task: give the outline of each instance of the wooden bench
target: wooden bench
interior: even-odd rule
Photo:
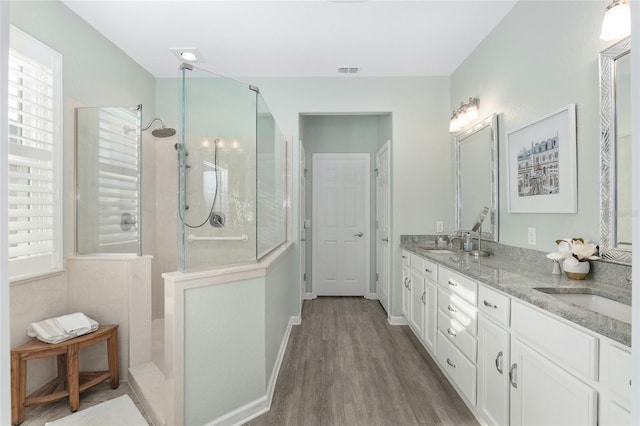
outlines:
[[[84,391],[108,379],[113,389],[119,386],[118,346],[117,335],[118,325],[101,325],[97,331],[56,344],[49,344],[34,339],[11,350],[11,395],[12,425],[18,425],[24,421],[25,413],[25,407],[34,405],[50,403],[68,397],[71,412],[75,412],[79,406],[79,393]],[[27,360],[57,356],[57,366],[58,376],[28,396],[26,394]],[[88,372],[79,372],[79,349],[107,340],[108,364],[108,371]]]

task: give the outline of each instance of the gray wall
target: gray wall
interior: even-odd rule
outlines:
[[[505,244],[547,251],[555,249],[554,241],[559,238],[579,236],[599,242],[599,100],[598,53],[610,44],[600,41],[599,35],[607,1],[520,1],[451,76],[451,109],[470,97],[480,97],[481,118],[493,112],[499,113],[500,225],[500,241]],[[571,103],[576,103],[577,114],[578,214],[509,214],[507,208],[506,133],[530,123]],[[527,227],[537,227],[537,246],[527,245]]]
[[[63,92],[62,107],[63,111],[64,217],[64,255],[74,254],[75,224],[74,215],[75,193],[74,162],[75,136],[74,107],[83,106],[134,106],[143,103],[143,120],[150,120],[155,114],[155,78],[97,31],[90,26],[60,1],[11,1],[10,6],[10,20],[12,24],[63,55]],[[27,342],[26,328],[32,322],[69,313],[73,307],[70,301],[68,272],[13,284],[10,289],[11,347]],[[35,360],[29,364],[28,393],[55,376],[55,360]],[[85,312],[88,316],[92,317],[92,312]]]
[[[393,234],[390,239],[392,245],[391,293],[391,315],[401,316],[401,270],[398,260],[400,256],[399,243],[401,234],[434,234],[436,221],[445,221],[445,230],[451,225],[448,220],[452,215],[452,188],[450,184],[451,164],[449,160],[451,142],[448,135],[449,104],[449,77],[347,78],[332,78],[262,78],[246,79],[259,86],[274,116],[285,133],[295,141],[301,138],[302,133],[299,128],[300,114],[390,113],[389,123],[380,125],[391,131],[392,207],[391,213]],[[293,195],[293,212],[298,204],[299,191],[294,186]],[[294,213],[292,229],[298,229],[298,219]],[[294,161],[293,176],[299,176],[298,164]],[[293,144],[293,158],[298,158],[298,148]]]
[[[375,225],[376,183],[374,171],[376,162],[376,154],[381,140],[389,140],[391,136],[389,123],[391,115],[307,115],[301,117],[301,139],[305,149],[307,174],[306,187],[306,217],[313,220],[312,196],[314,175],[313,166],[313,153],[369,153],[371,174],[370,178],[370,282],[369,291],[374,293],[376,289],[375,273],[376,269],[375,260]],[[307,279],[306,292],[312,293],[312,246],[313,236],[311,229],[307,229],[306,248],[306,267]]]

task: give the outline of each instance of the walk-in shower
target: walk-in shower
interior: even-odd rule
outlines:
[[[179,267],[183,270],[198,269],[257,260],[286,239],[286,142],[257,87],[226,78],[191,66],[182,66],[180,70],[180,95],[181,113],[177,144],[179,201],[178,212]]]

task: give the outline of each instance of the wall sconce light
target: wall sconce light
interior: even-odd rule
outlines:
[[[615,0],[607,6],[603,22],[600,38],[603,40],[608,41],[625,37],[630,36],[631,22],[629,0]]]
[[[479,98],[469,98],[469,102],[465,105],[462,101],[459,108],[453,112],[450,123],[449,132],[454,133],[459,131],[466,125],[479,117]]]

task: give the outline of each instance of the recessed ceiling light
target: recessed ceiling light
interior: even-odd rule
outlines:
[[[194,52],[188,51],[184,51],[180,53],[181,58],[187,61],[197,61],[198,57]]]
[[[180,60],[192,63],[197,62],[205,62],[205,61],[201,54],[197,50],[196,48],[170,48],[169,50],[173,52]]]

